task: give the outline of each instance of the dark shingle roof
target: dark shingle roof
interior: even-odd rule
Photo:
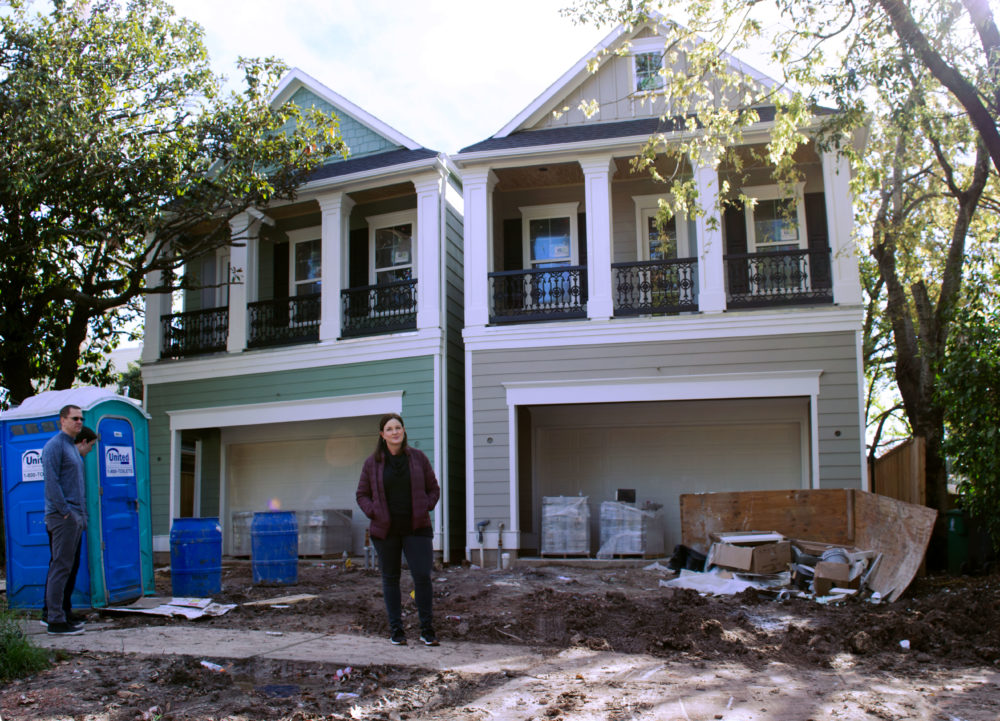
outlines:
[[[502,150],[620,138],[649,136],[655,133],[671,132],[678,127],[682,119],[678,117],[669,119],[651,118],[613,122],[596,122],[579,125],[538,130],[519,131],[503,137],[492,137],[459,150],[459,154],[488,151]],[[775,118],[775,108],[770,106],[756,108],[760,122],[769,122]],[[824,108],[816,108],[817,114],[828,114],[835,111]]]
[[[395,150],[359,157],[329,163],[317,169],[310,177],[311,181],[319,180],[390,167],[394,165],[401,165],[438,156],[437,151],[424,148],[419,148],[415,150],[401,148]]]

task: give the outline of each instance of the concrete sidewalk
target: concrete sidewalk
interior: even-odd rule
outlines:
[[[480,673],[502,670],[525,671],[545,662],[546,655],[525,647],[446,641],[437,647],[425,647],[412,637],[408,646],[392,646],[387,639],[359,635],[294,632],[278,632],[200,627],[194,624],[117,628],[108,623],[88,623],[84,634],[73,636],[49,635],[37,620],[22,621],[22,628],[37,646],[74,652],[94,651],[146,655],[185,655],[224,664],[225,659],[263,658],[326,663],[342,666],[361,666],[379,664]]]

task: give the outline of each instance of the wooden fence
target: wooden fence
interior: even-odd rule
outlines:
[[[925,440],[921,437],[913,437],[877,458],[874,465],[873,474],[872,491],[877,494],[919,505],[926,505],[925,480]]]

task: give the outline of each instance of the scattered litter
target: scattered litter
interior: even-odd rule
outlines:
[[[718,573],[712,572],[703,573],[688,571],[684,568],[679,577],[669,580],[660,580],[659,586],[670,588],[684,588],[694,590],[704,594],[723,595],[731,595],[739,593],[749,588],[755,587],[753,583],[733,578],[727,578]]]
[[[219,672],[223,672],[225,671],[224,667],[215,663],[205,660],[200,661],[200,665],[212,671]]]
[[[442,577],[437,579],[436,578],[436,582],[442,583],[447,581],[448,580],[446,577]]]
[[[286,604],[271,604],[270,608],[279,609],[285,609],[290,608],[290,605]]]
[[[342,700],[347,699],[358,698],[359,694],[351,692],[338,692],[335,696],[335,700]]]
[[[143,712],[142,717],[143,721],[150,721],[153,719],[158,719],[163,714],[159,706],[151,706],[147,711]]]
[[[247,606],[274,605],[281,604],[286,604],[282,607],[288,607],[286,605],[317,598],[316,594],[299,594],[297,595],[283,596],[269,599],[247,602],[242,605]]]
[[[643,570],[648,571],[655,571],[662,572],[673,573],[672,569],[662,565],[657,561],[643,568]]]
[[[906,650],[910,650],[910,641],[904,639],[899,642],[900,647]]]
[[[446,619],[452,621],[461,621],[461,616],[459,615],[448,615],[447,614]]]
[[[730,696],[730,697],[726,706],[726,710],[731,710],[732,707],[734,702],[734,697]]]
[[[344,668],[336,670],[336,677],[338,680],[342,680],[349,676],[353,671],[352,667],[349,666]]]
[[[112,607],[106,608],[107,612],[137,613],[150,615],[167,616],[178,616],[190,619],[195,619],[204,616],[220,616],[235,608],[236,604],[217,604],[210,599],[188,598],[172,598],[168,600],[155,597],[143,598],[128,606]]]
[[[557,579],[564,582],[573,582],[574,580],[573,578],[565,576],[559,575],[561,576],[557,576]]]
[[[276,636],[283,636],[284,634],[283,632],[277,631],[265,631],[265,635]]]

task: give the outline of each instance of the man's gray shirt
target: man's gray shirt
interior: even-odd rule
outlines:
[[[81,516],[85,525],[86,513],[85,506],[84,461],[73,440],[67,433],[60,431],[44,445],[42,453],[45,503],[44,511],[46,515],[55,513],[64,516],[72,512]]]

